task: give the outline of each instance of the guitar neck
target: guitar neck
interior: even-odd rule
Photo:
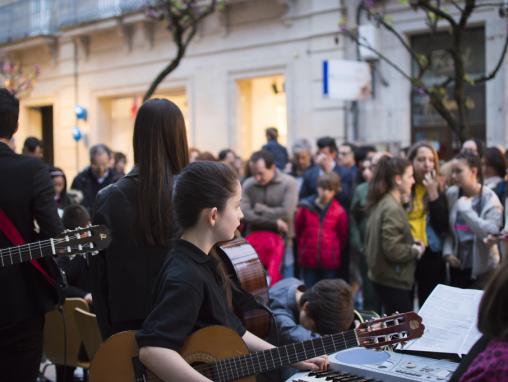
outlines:
[[[291,344],[263,351],[260,351],[241,356],[220,361],[214,364],[215,372],[220,382],[240,379],[249,376],[270,371],[308,359],[326,354],[332,353],[349,348],[359,346],[358,339],[355,330],[351,330],[331,335],[326,335],[319,338],[298,343]]]
[[[48,256],[55,254],[55,248],[53,239],[49,239],[28,244],[24,244],[18,246],[0,249],[0,266],[4,267],[29,261],[35,259]]]

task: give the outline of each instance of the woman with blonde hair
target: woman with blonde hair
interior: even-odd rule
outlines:
[[[418,142],[409,149],[408,158],[413,166],[414,171],[415,183],[412,189],[409,209],[407,213],[413,238],[422,242],[425,246],[425,251],[416,268],[415,279],[419,304],[421,306],[437,284],[445,282],[446,273],[445,264],[442,258],[442,242],[443,236],[448,231],[446,197],[439,180],[439,157],[432,144],[425,142]]]

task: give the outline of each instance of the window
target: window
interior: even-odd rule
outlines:
[[[441,116],[430,105],[428,97],[413,90],[411,94],[412,126],[412,142],[423,140],[433,141],[439,149],[440,157],[447,158],[451,157],[459,144],[458,140]],[[452,43],[450,34],[446,32],[442,32],[431,35],[427,34],[411,36],[411,45],[418,54],[430,55],[432,63],[431,67],[426,73],[423,78],[424,83],[429,86],[443,81],[453,74],[453,61],[447,50]],[[465,71],[472,78],[485,74],[485,36],[483,27],[475,27],[464,32],[463,47],[465,62]],[[467,117],[473,137],[485,139],[486,116],[485,109],[485,84],[473,86],[466,85],[465,92],[467,108]],[[456,110],[456,104],[452,97],[453,88],[451,85],[448,89],[448,100],[446,104],[449,110]],[[416,76],[418,69],[417,64],[412,62],[412,74]]]

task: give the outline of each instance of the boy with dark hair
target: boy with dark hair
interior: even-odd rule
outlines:
[[[340,189],[340,178],[335,172],[322,174],[318,179],[317,186],[318,194],[304,199],[300,202],[295,218],[295,229],[297,244],[297,261],[306,285],[311,286],[321,279],[337,277],[337,272],[341,264],[343,250],[347,241],[348,231],[348,219],[346,211],[334,197]]]
[[[350,286],[343,279],[324,279],[307,289],[301,281],[295,278],[288,278],[281,281],[269,289],[269,303],[275,319],[281,344],[287,344],[317,338],[322,335],[331,334],[350,329],[353,325],[354,313],[353,300]]]

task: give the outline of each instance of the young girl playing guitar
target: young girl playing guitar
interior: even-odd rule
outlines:
[[[236,174],[231,168],[223,164],[203,161],[190,164],[180,175],[176,182],[173,197],[173,202],[176,219],[183,232],[180,239],[176,241],[167,259],[162,268],[155,286],[153,309],[136,335],[140,350],[139,355],[142,363],[164,381],[204,381],[208,379],[190,366],[179,354],[185,339],[197,330],[212,325],[221,325],[231,328],[240,335],[251,352],[273,348],[273,346],[246,330],[231,310],[230,283],[216,258],[209,254],[212,247],[218,242],[232,239],[243,215],[240,208],[241,186]],[[323,370],[327,368],[327,357],[323,356],[300,362],[292,365],[300,369]]]

